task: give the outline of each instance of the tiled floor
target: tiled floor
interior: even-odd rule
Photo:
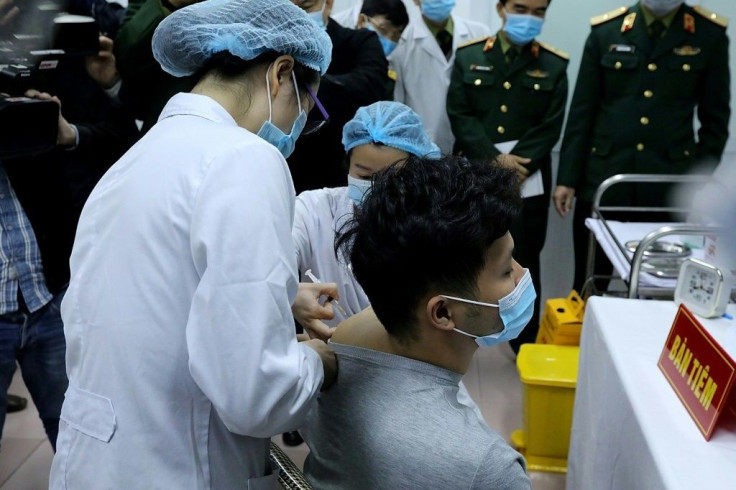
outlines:
[[[479,406],[490,426],[499,432],[508,440],[512,431],[522,426],[521,408],[522,400],[522,389],[510,348],[506,344],[488,349],[479,350],[464,380],[471,395]],[[48,473],[53,455],[33,406],[29,406],[23,412],[8,414],[0,454],[0,490],[44,490],[48,488]],[[565,485],[565,475],[532,472],[533,490],[562,490]],[[283,448],[297,465],[301,466],[308,452],[306,445]],[[17,374],[10,390],[13,394],[28,395],[21,379]],[[276,436],[273,440],[281,445],[281,436]]]

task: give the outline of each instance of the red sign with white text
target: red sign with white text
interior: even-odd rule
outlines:
[[[686,307],[681,304],[679,308],[663,350],[658,361],[658,365],[706,439],[710,439],[716,426],[719,417],[729,403],[733,403],[730,394],[736,378],[736,364]]]

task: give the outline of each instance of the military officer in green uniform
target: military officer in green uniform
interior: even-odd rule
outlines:
[[[553,198],[558,213],[564,217],[572,207],[573,196],[577,196],[573,222],[576,268],[574,287],[579,290],[584,283],[588,236],[584,221],[591,213],[591,202],[597,187],[607,178],[619,173],[685,174],[703,165],[712,169],[721,157],[728,135],[730,89],[726,19],[702,8],[685,5],[682,0],[643,0],[631,8],[623,7],[591,19],[592,30],[586,42],[562,146],[557,184]],[[660,185],[620,185],[605,194],[603,204],[644,206],[664,203],[667,191]],[[693,127],[695,110],[701,126],[696,140]],[[634,220],[637,215],[629,213],[615,219]],[[596,267],[596,273],[602,272],[600,262]]]
[[[510,343],[516,351],[521,343],[534,342],[539,324],[539,305],[541,294],[539,257],[545,242],[551,182],[551,151],[561,134],[568,90],[566,71],[568,60],[567,54],[533,39],[539,34],[549,4],[549,0],[500,0],[496,8],[504,23],[502,29],[494,36],[469,42],[457,49],[447,100],[447,109],[456,142],[455,150],[470,158],[487,159],[496,158],[500,163],[515,169],[523,183],[524,204],[522,214],[510,230],[515,242],[514,258],[524,267],[529,267],[537,294],[534,316],[519,338]]]

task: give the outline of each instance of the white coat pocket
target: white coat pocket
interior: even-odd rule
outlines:
[[[65,399],[61,413],[60,418],[72,428],[86,435],[106,443],[110,441],[116,429],[116,418],[113,405],[110,399],[94,393],[80,389],[70,384],[65,395]]]

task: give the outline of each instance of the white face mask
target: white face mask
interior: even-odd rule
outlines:
[[[679,7],[679,6],[685,2],[682,0],[641,0],[641,3],[654,15],[659,17],[663,16]]]

